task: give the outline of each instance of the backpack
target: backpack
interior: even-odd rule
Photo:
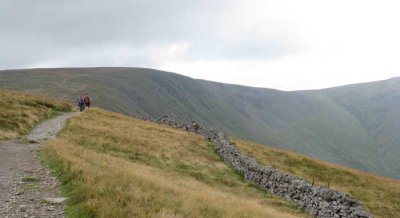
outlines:
[[[85,104],[86,103],[90,103],[90,97],[89,96],[85,96],[84,99]]]

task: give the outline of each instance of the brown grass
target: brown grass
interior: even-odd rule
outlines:
[[[376,217],[400,217],[400,181],[371,174],[314,159],[294,153],[241,140],[237,139],[233,139],[241,151],[253,157],[262,164],[275,167],[280,170],[288,172],[303,178],[311,182],[314,180],[316,184],[327,186],[339,191],[343,191],[351,194],[365,204]]]
[[[71,198],[70,205],[66,212],[69,217],[292,217],[307,216],[292,204],[281,198],[276,197],[258,189],[246,182],[233,170],[222,162],[213,150],[213,146],[201,137],[190,133],[134,119],[97,109],[92,109],[70,120],[66,128],[61,134],[61,139],[50,141],[42,151],[42,155],[48,164],[59,172],[63,181],[65,194]]]
[[[29,95],[0,89],[0,140],[13,139],[25,134],[29,132],[34,125],[43,120],[53,116],[58,112],[71,110],[71,107],[60,102],[40,97],[36,97]]]

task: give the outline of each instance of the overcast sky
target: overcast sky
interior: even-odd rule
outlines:
[[[109,1],[103,0],[70,0],[66,1],[44,0],[1,0],[0,9],[0,69],[43,67],[65,67],[118,66],[146,67],[170,71],[197,78],[222,82],[286,90],[313,89],[360,82],[384,79],[400,75],[400,1],[378,0],[374,1],[364,0],[274,0],[129,0]]]

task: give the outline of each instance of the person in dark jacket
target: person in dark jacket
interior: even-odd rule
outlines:
[[[84,99],[82,95],[77,99],[77,103],[80,111],[81,113],[85,108]]]

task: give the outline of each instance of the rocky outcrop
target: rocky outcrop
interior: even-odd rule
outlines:
[[[161,119],[155,120],[147,116],[142,119],[170,126],[170,127],[177,128],[196,133],[204,136],[215,145],[215,149],[218,154],[225,162],[233,167],[243,175],[245,179],[254,183],[276,195],[281,196],[295,203],[313,216],[322,218],[331,217],[369,218],[373,217],[365,208],[361,203],[346,193],[339,192],[319,185],[313,185],[305,180],[287,173],[278,170],[272,167],[261,165],[254,159],[241,153],[233,142],[230,142],[225,134],[212,129],[206,129],[194,122],[190,123],[182,123],[172,120],[165,116]]]

